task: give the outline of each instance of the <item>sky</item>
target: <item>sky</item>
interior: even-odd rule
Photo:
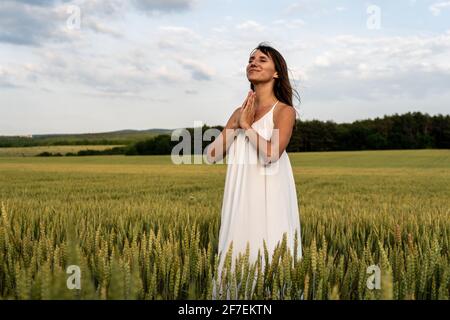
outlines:
[[[432,115],[450,113],[450,1],[429,0],[365,1],[322,0],[278,1],[229,0],[1,0],[0,5],[0,135],[106,132],[125,129],[178,128],[192,127],[200,122],[209,125],[225,125],[232,112],[243,103],[250,86],[245,71],[249,55],[260,42],[266,42],[276,48],[286,59],[292,86],[300,93],[301,102],[293,100],[300,120],[333,120],[339,123],[418,111]]]

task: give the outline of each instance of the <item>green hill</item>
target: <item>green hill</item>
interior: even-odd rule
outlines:
[[[133,143],[140,140],[144,140],[161,134],[170,134],[173,129],[149,129],[145,130],[123,130],[107,132],[75,134],[39,134],[28,136],[0,136],[0,147],[16,147],[37,146],[60,145],[120,145]]]

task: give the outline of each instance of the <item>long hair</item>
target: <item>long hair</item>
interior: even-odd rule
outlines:
[[[280,101],[290,106],[294,107],[294,110],[298,113],[292,102],[293,100],[293,94],[300,101],[300,96],[297,90],[293,88],[290,82],[288,73],[288,69],[287,64],[284,58],[276,49],[264,42],[261,42],[256,48],[251,51],[250,56],[257,50],[259,50],[265,54],[270,56],[274,62],[275,68],[278,74],[278,78],[275,78],[273,89],[275,97]],[[250,87],[254,92],[254,86],[251,82]]]

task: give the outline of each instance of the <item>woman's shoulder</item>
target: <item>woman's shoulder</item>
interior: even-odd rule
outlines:
[[[274,120],[275,120],[281,115],[285,116],[283,115],[294,117],[295,120],[296,116],[296,111],[294,107],[290,105],[283,102],[279,101],[275,107],[274,110]]]

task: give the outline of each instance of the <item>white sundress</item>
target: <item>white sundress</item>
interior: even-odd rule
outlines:
[[[282,241],[283,233],[287,233],[287,245],[294,256],[294,236],[297,231],[297,259],[302,258],[302,252],[299,213],[295,183],[291,163],[285,150],[278,160],[267,165],[262,163],[256,149],[246,136],[244,130],[239,130],[228,150],[227,157],[227,168],[221,214],[218,249],[219,257],[218,282],[219,284],[223,265],[230,244],[233,240],[232,269],[234,271],[235,261],[239,253],[245,254],[247,242],[250,246],[249,263],[256,262],[259,249],[262,257],[262,263],[264,267],[264,254],[263,239],[265,240],[271,261],[273,251],[278,243]],[[252,124],[252,128],[263,138],[267,140],[271,139],[274,125],[273,120],[273,113],[278,100],[265,115]],[[213,300],[216,295],[216,283],[214,283],[213,294]]]

